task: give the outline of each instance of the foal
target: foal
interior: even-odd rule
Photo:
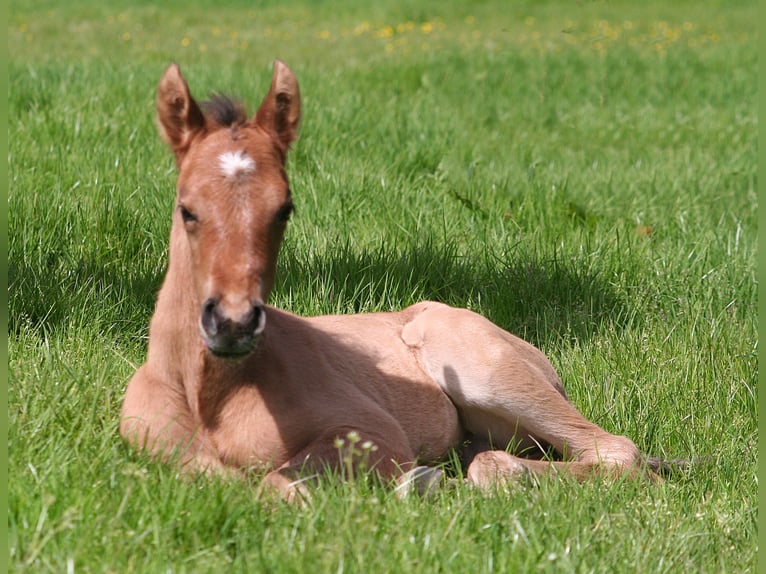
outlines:
[[[599,473],[654,476],[631,439],[609,433],[584,418],[567,399],[562,383],[546,357],[537,349],[471,311],[426,301],[397,312],[304,318],[265,304],[274,283],[276,260],[293,203],[285,168],[287,149],[295,139],[300,116],[300,97],[297,79],[285,64],[276,60],[270,89],[254,117],[248,119],[241,108],[223,97],[199,106],[175,63],[168,68],[159,83],[157,109],[160,132],[174,154],[178,169],[177,198],[170,237],[169,265],[150,326],[148,358],[128,383],[119,430],[126,441],[165,460],[176,456],[187,470],[241,474],[250,469],[267,470],[265,482],[290,499],[302,488],[300,477],[348,463],[348,456],[387,479],[420,488],[437,480],[440,472],[416,465],[439,460],[468,439],[472,445],[466,473],[468,480],[482,488],[517,476],[563,473],[582,480]],[[512,445],[516,452],[542,445],[555,449],[566,461],[531,460],[505,452]],[[365,446],[363,462],[357,449],[343,453],[342,440],[351,433]]]

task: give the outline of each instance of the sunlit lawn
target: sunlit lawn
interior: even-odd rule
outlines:
[[[494,2],[268,2],[254,8],[249,2],[75,2],[14,2],[9,18],[9,511],[9,547],[13,569],[32,572],[387,572],[391,571],[754,572],[756,550],[756,72],[756,3]],[[254,110],[268,86],[272,61],[278,57],[290,64],[302,86],[304,122],[288,166],[297,209],[286,238],[272,303],[305,314],[396,309],[426,297],[472,308],[541,347],[552,359],[578,409],[608,430],[628,435],[647,453],[671,457],[705,456],[707,461],[659,486],[625,483],[517,485],[490,499],[462,486],[429,500],[400,500],[373,482],[319,485],[311,508],[264,505],[255,496],[259,475],[247,484],[179,478],[175,469],[145,460],[121,444],[116,428],[125,383],[145,358],[147,326],[164,270],[176,171],[153,123],[156,84],[168,62],[178,61],[198,98],[218,89],[238,95]]]

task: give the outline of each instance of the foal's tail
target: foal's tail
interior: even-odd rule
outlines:
[[[668,460],[657,457],[646,457],[645,460],[647,467],[656,473],[665,476],[673,475],[679,472],[687,471],[693,466],[697,466],[710,460],[709,456],[703,457],[693,457],[689,459],[670,459]]]

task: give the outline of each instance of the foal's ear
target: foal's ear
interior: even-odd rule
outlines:
[[[291,70],[281,60],[275,60],[274,69],[270,90],[257,112],[255,118],[255,124],[272,133],[279,144],[286,149],[297,137],[297,131],[301,113],[300,94],[297,80]]]
[[[205,119],[200,108],[191,95],[187,84],[181,73],[179,66],[173,62],[166,70],[159,84],[157,99],[157,119],[162,137],[169,144],[175,155],[177,164],[180,164],[194,137],[205,129]]]

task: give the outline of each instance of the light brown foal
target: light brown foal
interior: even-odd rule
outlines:
[[[568,400],[558,376],[542,352],[473,312],[426,301],[397,312],[304,318],[267,305],[280,245],[293,205],[285,167],[287,148],[294,141],[300,117],[300,97],[297,79],[284,63],[276,61],[269,92],[254,117],[248,119],[240,107],[221,97],[200,106],[192,97],[177,65],[170,65],[161,80],[157,99],[158,123],[178,166],[177,200],[170,237],[169,265],[151,323],[147,362],[132,377],[124,400],[120,430],[125,440],[165,460],[177,456],[185,469],[239,474],[251,469],[268,470],[265,482],[289,499],[304,488],[301,478],[352,460],[404,485],[432,484],[439,473],[416,465],[441,460],[453,449],[471,440],[466,479],[482,487],[519,476],[562,472],[581,480],[602,473],[653,476],[632,440],[609,433],[584,418]],[[505,451],[511,444],[517,454],[538,444],[554,448],[566,461],[524,459]],[[364,447],[364,457],[345,451],[338,441],[353,432]]]

